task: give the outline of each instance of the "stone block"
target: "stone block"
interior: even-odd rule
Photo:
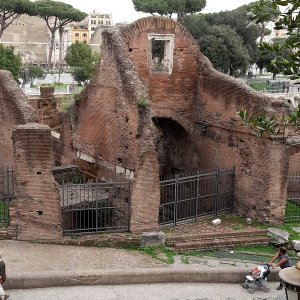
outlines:
[[[292,227],[292,231],[293,230],[298,233],[300,233],[300,227]]]
[[[155,246],[164,245],[166,241],[166,235],[162,232],[144,232],[143,234],[142,232],[139,236],[140,241],[143,246]]]
[[[215,219],[210,223],[214,226],[216,226],[221,224],[222,223],[221,219]]]
[[[300,240],[293,240],[292,243],[294,250],[299,251],[300,251]]]
[[[275,228],[268,228],[267,236],[271,238],[272,240],[271,242],[278,245],[283,244],[284,244],[288,243],[289,239],[289,233],[285,231]]]
[[[246,218],[246,223],[247,225],[251,225],[252,223],[252,219],[250,218]]]

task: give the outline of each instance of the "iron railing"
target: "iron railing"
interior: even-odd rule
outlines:
[[[293,172],[295,173],[290,173],[288,177],[288,186],[287,195],[288,193],[285,213],[285,221],[288,222],[296,221],[300,221],[300,172]]]
[[[15,197],[16,191],[15,172],[13,168],[7,168],[5,169],[0,169],[0,224],[4,225],[9,224],[9,204],[11,200]]]
[[[232,212],[233,207],[234,187],[234,170],[222,170],[218,169],[213,171],[204,173],[199,171],[172,176],[162,177],[160,184],[161,197],[159,219],[159,223],[162,225],[167,225],[171,224],[175,226],[180,222],[191,220],[195,220],[207,216],[217,216],[223,214]]]
[[[80,234],[91,234],[99,232],[122,232],[129,231],[130,213],[130,182],[99,183],[95,183],[63,184],[59,186],[61,199],[62,221],[63,230],[65,235]]]

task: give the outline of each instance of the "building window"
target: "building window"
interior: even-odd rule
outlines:
[[[75,33],[75,37],[79,37],[79,33]]]
[[[111,22],[110,21],[106,21],[106,25],[111,25]]]
[[[94,31],[95,29],[95,27],[91,27],[91,31]]]
[[[87,34],[85,33],[83,33],[83,37],[87,37]]]
[[[174,34],[148,34],[149,48],[149,66],[150,72],[155,73],[165,73],[172,74],[173,63],[174,41]]]
[[[91,20],[91,24],[96,24],[96,20]]]
[[[99,25],[103,25],[103,20],[99,20],[98,23]]]

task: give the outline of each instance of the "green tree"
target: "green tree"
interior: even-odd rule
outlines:
[[[4,31],[11,25],[13,21],[22,15],[22,14],[35,15],[35,7],[34,3],[28,0],[0,0],[0,41]]]
[[[247,48],[250,59],[250,63],[252,64],[256,62],[258,58],[258,51],[257,42],[256,42],[260,35],[261,30],[258,24],[251,23],[248,14],[251,8],[251,4],[248,5],[244,5],[234,10],[230,11],[222,11],[218,13],[206,14],[200,14],[186,17],[182,23],[190,32],[194,38],[198,39],[207,33],[209,27],[216,25],[227,25],[231,27],[242,39],[243,46]]]
[[[273,54],[275,58],[271,62],[275,68],[282,69],[283,74],[291,76],[291,79],[296,79],[300,78],[300,17],[299,13],[300,5],[300,1],[290,0],[261,0],[259,1],[261,9],[257,11],[254,21],[259,24],[267,12],[264,8],[267,3],[271,3],[273,8],[279,11],[277,20],[275,23],[275,29],[286,29],[288,37],[282,45],[262,43],[260,50],[265,53]],[[280,58],[285,50],[288,54],[288,57],[285,59],[280,59]]]
[[[208,34],[199,39],[199,44],[203,52],[211,61],[216,69],[217,69],[224,73],[228,73],[232,76],[245,73],[248,67],[250,59],[248,51],[244,46],[241,38],[236,32],[236,31],[229,26],[225,25],[214,25],[208,30]]]
[[[0,44],[0,69],[4,69],[10,71],[16,80],[18,80],[18,77],[20,73],[21,64],[22,64],[21,60],[20,55],[15,55],[14,52],[14,47],[10,46],[11,47],[6,47],[2,44]]]
[[[258,11],[255,22],[260,23],[260,16],[264,16],[266,12],[264,9],[264,3],[271,2],[274,9],[278,9],[280,13],[275,24],[275,29],[286,29],[288,37],[282,45],[277,43],[271,44],[263,43],[259,49],[266,55],[274,55],[274,59],[270,60],[274,68],[283,68],[283,74],[290,75],[292,80],[300,78],[300,12],[300,1],[296,0],[260,0],[261,8],[261,12]],[[242,119],[246,126],[250,127],[259,137],[267,136],[272,139],[279,136],[282,138],[281,141],[286,142],[286,128],[291,126],[298,130],[300,129],[300,105],[295,108],[293,107],[285,114],[278,116],[263,114],[253,115],[249,115],[245,109],[241,109],[237,114]],[[283,51],[287,51],[287,59],[280,59]]]
[[[267,69],[267,71],[272,73],[273,75],[273,79],[275,79],[276,75],[284,72],[284,68],[283,65],[285,61],[289,59],[289,57],[292,53],[292,50],[284,47],[281,47],[285,44],[285,39],[281,38],[276,38],[272,40],[272,45],[268,46],[273,48],[274,49],[278,49],[277,53],[271,52],[264,49],[261,50],[260,58],[257,62],[257,64],[260,69],[265,68]]]
[[[132,0],[134,5],[135,10],[140,12],[149,13],[153,15],[156,14],[163,16],[166,16],[171,18],[173,14],[177,14],[178,21],[183,20],[187,15],[196,13],[201,11],[206,5],[206,0]]]
[[[52,68],[51,67],[52,60],[52,53],[54,48],[55,34],[58,29],[59,33],[60,40],[59,55],[59,69],[61,69],[62,55],[62,51],[63,51],[62,47],[63,29],[66,25],[74,21],[77,22],[82,21],[86,17],[86,13],[82,12],[79,10],[74,8],[70,5],[62,2],[49,0],[40,0],[35,2],[37,14],[44,19],[51,34],[50,46],[49,50],[48,59],[48,69]]]
[[[65,60],[68,65],[72,67],[72,74],[74,78],[78,83],[85,82],[90,79],[97,66],[100,61],[100,55],[96,53],[93,53],[89,45],[82,43],[75,43],[68,47],[66,55]]]
[[[222,20],[214,22],[219,24],[214,26],[211,18],[216,20],[218,16],[217,14],[210,14],[208,15],[202,14],[198,15],[190,16],[184,20],[183,24],[198,42],[202,52],[209,58],[215,68],[222,72],[231,74],[236,76],[238,72],[245,73],[251,59],[250,59],[248,51],[244,44],[242,37],[238,35],[235,29],[228,25],[224,25]]]
[[[32,65],[32,64],[28,66],[29,74],[29,76],[32,82],[35,78],[40,79],[44,78],[45,74],[44,70],[40,67],[36,65]]]
[[[280,12],[278,8],[273,6],[272,1],[268,0],[268,1],[261,2],[263,1],[257,1],[253,3],[249,6],[250,10],[247,15],[248,15],[251,21],[255,20],[255,23],[259,25],[260,29],[260,38],[259,42],[260,46],[262,44],[267,31],[266,32],[266,27],[268,23],[272,21],[276,21],[277,17],[278,16]]]

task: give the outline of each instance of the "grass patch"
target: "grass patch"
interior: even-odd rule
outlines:
[[[5,223],[9,222],[9,208],[7,204],[2,200],[0,200],[0,222]],[[8,226],[6,225],[2,227]]]
[[[164,262],[168,264],[173,264],[174,262],[174,256],[177,254],[169,248],[163,245],[161,246],[146,246],[148,247],[142,246],[132,246],[124,247],[125,249],[133,251],[138,251],[144,253],[149,256],[160,261]]]
[[[299,219],[300,213],[300,206],[295,203],[292,202],[288,200],[286,205],[285,214],[285,219],[287,220],[292,219],[298,217]]]
[[[250,83],[249,86],[257,91],[262,91],[266,89],[267,87],[265,82],[260,82],[256,83]]]
[[[241,253],[250,253],[262,255],[267,255],[274,256],[277,250],[275,246],[269,245],[271,246],[266,246],[261,245],[257,246],[240,246],[232,250]]]
[[[69,113],[71,109],[74,105],[75,103],[75,99],[71,96],[66,97],[64,100],[63,99],[60,103],[60,107],[61,111],[65,113]]]
[[[185,255],[182,255],[181,258],[181,262],[184,264],[189,264],[189,257]]]
[[[243,229],[244,227],[241,225],[237,225],[235,226],[234,226],[231,228],[238,231]]]
[[[149,107],[150,105],[149,100],[144,98],[142,98],[138,100],[137,103],[137,104],[139,108],[143,108],[145,109]]]

